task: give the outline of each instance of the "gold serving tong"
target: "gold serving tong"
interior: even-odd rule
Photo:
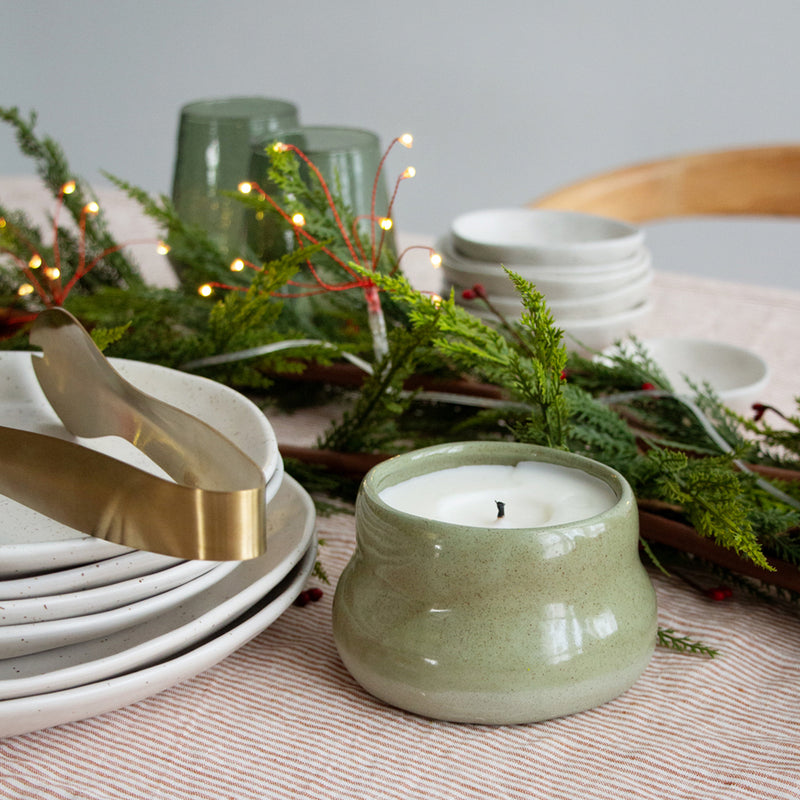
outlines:
[[[175,479],[174,483],[80,445],[40,434],[0,427],[0,492],[48,517],[93,536],[130,547],[191,559],[238,560],[256,557],[266,550],[266,506],[264,472],[228,439],[202,421],[135,388],[118,374],[74,317],[62,308],[52,308],[41,313],[31,328],[30,341],[42,348],[42,355],[31,354],[35,374],[44,393],[69,432],[82,437],[117,435],[132,443]]]

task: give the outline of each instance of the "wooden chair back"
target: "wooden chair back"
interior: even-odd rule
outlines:
[[[616,218],[635,223],[667,218],[701,215],[737,215],[800,216],[800,145],[775,145],[681,155],[610,171],[566,186],[530,202],[527,207],[578,211]]]

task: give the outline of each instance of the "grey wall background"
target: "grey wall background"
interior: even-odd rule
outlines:
[[[403,0],[357,0],[289,2],[270,0],[139,0],[125,3],[114,0],[0,0],[0,103],[39,111],[39,130],[53,135],[64,147],[76,172],[97,183],[102,168],[154,192],[169,192],[178,108],[192,98],[259,93],[296,101],[304,123],[353,125],[376,130],[384,142],[408,130],[415,134],[415,147],[389,162],[393,173],[413,163],[418,177],[404,183],[395,219],[404,230],[439,235],[457,214],[479,208],[520,204],[571,180],[615,166],[687,150],[800,140],[800,109],[797,87],[800,76],[800,2],[789,0],[736,3],[725,0],[561,0]],[[658,267],[800,288],[800,223],[673,223],[656,226],[648,234]],[[0,129],[0,175],[31,172],[7,129]]]

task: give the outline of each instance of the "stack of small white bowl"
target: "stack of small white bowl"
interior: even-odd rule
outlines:
[[[446,278],[455,289],[457,300],[474,313],[489,320],[497,316],[480,300],[462,298],[462,292],[480,283],[496,311],[510,318],[518,317],[523,309],[521,300],[502,266],[531,281],[544,296],[557,324],[566,331],[568,347],[601,349],[630,333],[632,328],[650,309],[648,294],[653,275],[651,255],[645,246],[643,230],[622,221],[575,212],[518,208],[475,211],[456,218],[449,231],[437,244]]]

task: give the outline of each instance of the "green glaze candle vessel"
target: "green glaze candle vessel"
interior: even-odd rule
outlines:
[[[646,667],[656,644],[656,596],[638,555],[638,513],[632,491],[622,475],[607,466],[571,453],[516,443],[467,442],[437,446],[398,456],[375,467],[363,480],[356,506],[357,547],[338,584],[333,607],[333,633],[343,663],[365,690],[391,705],[428,717],[459,722],[494,724],[530,723],[586,710],[615,698],[630,687]],[[577,521],[523,528],[454,524],[398,510],[380,498],[381,491],[412,478],[466,465],[513,465],[534,462],[571,468],[598,479],[612,491],[609,509]]]

